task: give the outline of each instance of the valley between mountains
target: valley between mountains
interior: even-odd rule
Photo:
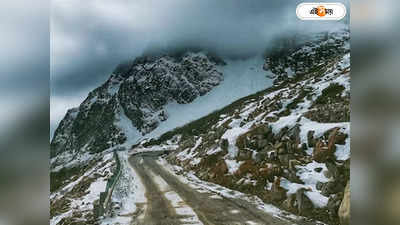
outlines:
[[[282,39],[262,56],[256,56],[244,59],[228,59],[203,51],[188,51],[177,54],[151,55],[140,57],[119,65],[105,83],[91,92],[81,106],[69,110],[55,132],[51,144],[51,167],[50,224],[125,224],[148,225],[211,224],[215,225],[252,224],[347,225],[350,217],[350,50],[348,29],[296,39]]]

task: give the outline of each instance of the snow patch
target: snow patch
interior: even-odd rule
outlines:
[[[228,148],[228,154],[230,158],[235,158],[237,155],[239,150],[238,149],[236,145],[236,141],[237,137],[247,132],[249,130],[240,127],[236,127],[226,131],[221,138],[227,139],[229,143]]]
[[[125,146],[129,148],[134,144],[138,142],[142,136],[141,134],[136,127],[133,126],[132,122],[126,115],[123,108],[121,106],[118,111],[119,112],[116,116],[116,120],[115,125],[120,128],[127,138],[127,141],[121,146]]]
[[[193,158],[197,155],[198,155],[198,152],[191,151],[191,149],[185,149],[184,151],[180,152],[177,156],[177,158],[181,161],[189,160]]]
[[[207,151],[206,154],[208,155],[212,155],[222,151],[222,148],[218,147],[217,148],[213,148]]]
[[[239,166],[245,162],[243,161],[238,162],[237,160],[233,160],[225,159],[225,162],[228,168],[228,172],[231,174],[233,174],[241,167]]]
[[[328,197],[322,195],[318,189],[317,191],[316,185],[319,181],[325,183],[331,181],[324,176],[324,172],[329,171],[324,163],[319,163],[314,161],[304,166],[295,166],[299,169],[296,174],[305,184],[293,183],[286,179],[282,177],[280,186],[285,189],[288,190],[287,194],[295,194],[299,188],[305,188],[309,190],[305,192],[306,196],[313,202],[314,206],[319,208],[326,207],[329,199]],[[322,168],[322,172],[316,172],[315,169],[318,168]]]

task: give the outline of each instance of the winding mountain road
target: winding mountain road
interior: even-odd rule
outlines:
[[[136,215],[135,225],[169,225],[192,224],[217,225],[284,225],[294,224],[293,221],[282,220],[266,213],[258,209],[253,205],[247,201],[222,197],[213,193],[207,192],[194,188],[190,185],[181,182],[176,175],[172,174],[157,162],[157,159],[162,152],[157,152],[153,153],[145,153],[134,155],[129,158],[130,163],[139,176],[146,190],[147,205],[141,212],[142,216]]]

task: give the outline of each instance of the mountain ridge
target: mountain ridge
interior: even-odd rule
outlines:
[[[126,140],[126,135],[114,124],[117,114],[124,114],[131,120],[133,125],[143,134],[150,132],[161,122],[168,118],[168,114],[162,108],[168,102],[175,101],[179,104],[190,103],[196,98],[205,94],[222,81],[223,77],[216,66],[218,64],[212,61],[203,53],[190,53],[183,56],[179,61],[167,56],[159,56],[151,61],[146,58],[139,58],[128,66],[121,64],[104,84],[90,92],[88,96],[79,107],[69,110],[55,131],[51,144],[51,158],[67,151],[74,152],[87,146],[91,152],[98,152],[122,143]]]

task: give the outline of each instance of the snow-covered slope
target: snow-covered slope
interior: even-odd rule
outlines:
[[[344,188],[349,181],[350,145],[350,60],[348,31],[325,34],[304,45],[269,55],[266,57],[264,68],[274,71],[274,85],[268,89],[241,99],[213,113],[163,135],[157,140],[148,141],[137,148],[142,150],[168,148],[170,140],[179,136],[179,146],[175,152],[169,154],[167,160],[172,164],[182,167],[185,171],[193,173],[201,179],[243,192],[256,195],[265,202],[272,203],[282,209],[331,224],[337,224],[339,220],[337,212],[343,197]],[[290,75],[286,72],[291,71],[294,73]]]
[[[219,70],[223,73],[224,79],[221,84],[212,89],[210,92],[188,104],[178,104],[175,102],[169,103],[165,108],[169,114],[169,118],[148,135],[144,136],[147,138],[155,138],[166,132],[206,115],[226,105],[228,105],[238,99],[251,94],[265,89],[272,86],[273,80],[267,77],[273,74],[269,71],[262,70],[262,66],[265,60],[260,56],[254,56],[254,57],[241,60],[235,60],[225,59],[226,65],[219,66]]]
[[[52,172],[51,177],[50,212],[50,225],[63,224],[71,224],[84,221],[87,224],[95,224],[96,219],[93,212],[94,208],[94,202],[98,201],[101,192],[105,191],[108,179],[109,179],[115,166],[113,159],[113,155],[111,153],[107,154],[94,156],[86,163],[74,168],[75,169],[64,170],[56,175]]]

